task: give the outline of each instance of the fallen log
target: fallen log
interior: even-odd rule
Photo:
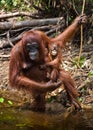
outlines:
[[[31,17],[32,18],[36,16],[32,16],[34,15],[28,12],[16,12],[14,13],[2,14],[0,16],[0,20],[9,18],[13,17],[26,16]]]
[[[11,31],[7,31],[5,34],[7,37],[7,39],[2,41],[0,47],[0,49],[7,48],[12,46],[16,44],[22,37],[22,36],[25,32],[26,31],[22,31],[22,33],[21,33],[17,36],[15,38],[13,34],[13,38],[11,37],[10,36],[11,33],[15,34],[13,33],[16,33],[14,32],[18,30],[10,30]],[[56,27],[53,26],[49,29],[51,30],[47,29],[50,31],[46,31],[45,33],[49,36],[54,33],[55,33],[62,28],[64,27],[62,26],[58,25],[60,26],[54,26]],[[49,28],[48,27],[48,26],[42,26],[40,27],[36,27],[32,29],[29,30],[36,30],[40,29],[41,30],[45,28]],[[49,27],[50,27],[51,26],[49,26]],[[10,33],[10,34],[9,35],[9,33]],[[2,33],[2,35],[3,35],[3,34]]]
[[[0,45],[0,49],[11,47],[10,42],[10,40],[12,44],[14,44],[18,42],[21,38],[23,34],[23,33],[18,36],[19,37],[11,38],[9,40],[8,39],[6,43],[6,40],[2,40],[2,43]]]
[[[38,27],[40,26],[36,27],[24,27],[19,29],[15,29],[9,30],[10,35],[14,35],[13,36],[18,33],[19,33],[30,30],[37,30],[44,31],[45,32],[50,30],[54,28],[55,28],[55,24],[54,26],[52,25],[45,25],[47,26],[42,26]],[[5,37],[7,35],[7,31],[4,31],[4,32],[0,34],[0,37]]]
[[[0,29],[3,30],[16,29],[26,27],[42,26],[49,25],[56,25],[56,24],[60,22],[58,21],[62,21],[62,25],[63,23],[64,25],[65,21],[63,17],[58,17],[60,18],[56,18],[42,19],[36,19],[28,20],[17,22],[0,22]]]
[[[56,27],[46,32],[47,35],[53,35],[51,34],[58,32],[61,28],[62,30],[63,26],[60,26]]]

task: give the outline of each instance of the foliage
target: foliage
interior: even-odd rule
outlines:
[[[75,58],[74,63],[73,61],[73,65],[78,65],[79,64],[80,67],[82,67],[86,59],[83,55],[82,57],[81,55],[79,63],[78,62],[78,58]]]
[[[0,3],[1,10],[3,6],[4,11],[13,11],[11,12],[16,11],[32,11],[33,7],[37,10],[40,15],[42,15],[42,17],[56,17],[65,15],[63,16],[67,17],[68,15],[68,22],[73,21],[71,20],[75,18],[75,17],[81,13],[83,1],[79,0],[23,0],[25,1],[21,0],[1,0]],[[86,3],[85,7],[85,11],[83,11],[87,14],[90,13],[88,14],[93,14],[93,0],[87,0]]]
[[[13,102],[9,100],[8,99],[8,104],[11,105],[13,105]]]
[[[93,70],[91,70],[88,74],[89,77],[93,76]]]
[[[31,4],[30,3],[32,3],[30,2],[31,0],[28,0],[28,2],[27,1],[23,1],[23,0],[2,0],[0,1],[0,6],[2,8],[3,7],[4,11],[13,11],[13,10],[16,10],[17,11],[18,10],[19,11],[20,10],[20,11],[25,11],[26,10],[29,11],[31,7]],[[28,3],[28,4],[27,4]]]
[[[80,96],[78,99],[79,102],[82,102],[83,100]]]
[[[74,18],[73,19],[78,15],[81,14],[83,2],[83,0],[33,0],[33,4],[39,7],[37,9],[39,13],[40,11],[40,15],[42,13],[44,17],[46,15],[47,16],[51,15],[51,17],[63,16],[63,14],[66,18],[68,15],[68,19],[70,16],[70,19]],[[85,7],[85,11],[83,11],[87,14],[92,14],[93,12],[92,7],[93,9],[93,0],[87,0],[86,3]]]
[[[50,103],[57,98],[54,96],[50,96],[52,97],[48,98],[47,102],[48,100],[48,103]]]
[[[4,103],[4,98],[1,97],[0,99],[0,103]]]
[[[2,97],[0,97],[0,103],[4,103],[5,101],[6,100]],[[7,102],[9,105],[13,105],[13,102],[11,100],[7,100]]]

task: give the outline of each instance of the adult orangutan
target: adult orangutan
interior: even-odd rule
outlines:
[[[75,96],[77,95],[76,91],[73,89],[75,85],[69,74],[65,71],[63,70],[59,71],[58,78],[56,81],[50,82],[50,79],[46,77],[47,73],[47,66],[45,69],[41,69],[41,66],[45,64],[46,64],[46,56],[45,51],[48,46],[54,43],[59,43],[61,49],[69,39],[72,38],[79,28],[80,26],[80,24],[85,23],[86,19],[86,16],[84,15],[80,15],[82,16],[77,17],[74,21],[63,33],[58,36],[54,38],[49,38],[44,32],[38,31],[29,31],[24,34],[22,38],[13,48],[11,52],[10,64],[9,71],[9,79],[10,85],[11,87],[20,88],[24,89],[31,93],[34,99],[34,101],[32,105],[32,108],[35,110],[41,110],[39,111],[45,110],[45,98],[46,92],[55,90],[57,88],[60,86],[61,86],[62,82],[63,82],[68,95],[71,101],[77,108],[80,107],[76,100]],[[57,57],[58,60],[57,61],[53,63],[53,66],[57,65],[59,60]],[[48,69],[50,67],[49,65]]]
[[[35,110],[44,110],[45,108],[45,96],[46,92],[55,90],[55,89],[61,85],[61,82],[59,81],[54,83],[50,83],[46,81],[46,71],[44,70],[41,71],[40,69],[40,65],[45,63],[44,60],[45,56],[44,51],[44,46],[42,38],[40,35],[33,31],[28,31],[30,32],[26,32],[21,40],[16,44],[12,50],[11,54],[10,63],[9,79],[10,83],[11,86],[17,88],[21,88],[26,90],[32,93],[33,99],[34,97],[33,108]]]

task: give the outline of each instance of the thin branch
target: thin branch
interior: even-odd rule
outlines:
[[[83,25],[81,25],[81,37],[80,50],[78,59],[78,63],[79,65],[81,54],[82,54],[83,42]],[[83,14],[84,13],[85,1],[86,0],[83,0],[82,13]]]
[[[78,11],[76,9],[74,0],[72,1],[73,3],[73,7],[77,15],[79,15]]]
[[[9,54],[5,55],[1,55],[0,53],[0,58],[10,58],[10,54],[8,55]]]
[[[9,37],[10,37],[9,30],[7,33],[7,39],[9,43],[12,47],[14,46]]]

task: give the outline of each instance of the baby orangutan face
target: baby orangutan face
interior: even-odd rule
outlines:
[[[55,44],[51,44],[49,47],[49,51],[51,56],[56,57],[58,54],[58,46],[55,42]]]

